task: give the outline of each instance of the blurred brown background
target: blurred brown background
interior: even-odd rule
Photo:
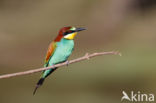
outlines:
[[[0,80],[0,103],[121,103],[122,92],[123,90],[129,93],[132,91],[149,94],[150,93],[156,94],[156,84],[155,80],[156,76],[156,45],[156,13],[155,0],[0,0],[0,74],[3,74],[35,69],[43,66],[46,51],[49,44],[56,36],[60,28],[67,26],[86,27],[87,30],[78,34],[75,40],[75,50],[70,58],[73,59],[83,55],[87,52],[91,53],[96,52],[118,50],[122,53],[122,57],[116,56],[105,56],[97,57],[88,61],[81,62],[60,68],[48,78],[44,84],[37,92],[35,96],[32,95],[33,90],[36,83],[40,76],[40,73]]]

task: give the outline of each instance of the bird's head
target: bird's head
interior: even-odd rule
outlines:
[[[81,31],[85,30],[85,28],[81,28],[71,27],[62,27],[64,28],[60,29],[59,34],[57,38],[54,40],[58,41],[62,38],[64,38],[70,40],[74,39],[74,38],[77,34],[80,30]]]

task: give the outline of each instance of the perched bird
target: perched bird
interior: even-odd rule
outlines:
[[[64,28],[60,29],[58,36],[56,37],[54,41],[53,40],[49,46],[46,57],[44,65],[44,67],[46,67],[61,63],[67,61],[68,58],[71,54],[74,48],[74,40],[73,40],[75,36],[76,36],[79,31],[82,31],[86,29],[84,28],[68,27],[62,27]],[[46,77],[47,77],[58,68],[52,68],[48,70],[45,70],[43,71],[40,79],[37,83],[34,91],[33,94],[35,94],[36,90],[42,85]]]

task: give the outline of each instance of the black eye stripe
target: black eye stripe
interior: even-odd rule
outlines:
[[[66,35],[74,32],[76,31],[67,31],[63,34]]]

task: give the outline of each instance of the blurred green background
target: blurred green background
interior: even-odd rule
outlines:
[[[4,74],[28,70],[43,67],[44,60],[47,48],[49,44],[56,36],[60,28],[67,26],[86,27],[87,30],[78,34],[75,40],[75,49],[69,60],[82,56],[87,52],[91,53],[96,52],[117,50],[121,52],[123,56],[102,56],[94,58],[90,60],[77,63],[71,65],[62,67],[55,72],[49,77],[41,88],[40,87],[35,96],[32,95],[36,83],[40,76],[40,73],[0,80],[0,103],[121,103],[122,92],[123,90],[129,93],[132,91],[149,94],[150,93],[156,94],[156,49],[156,9],[154,0],[0,0],[0,75]]]

